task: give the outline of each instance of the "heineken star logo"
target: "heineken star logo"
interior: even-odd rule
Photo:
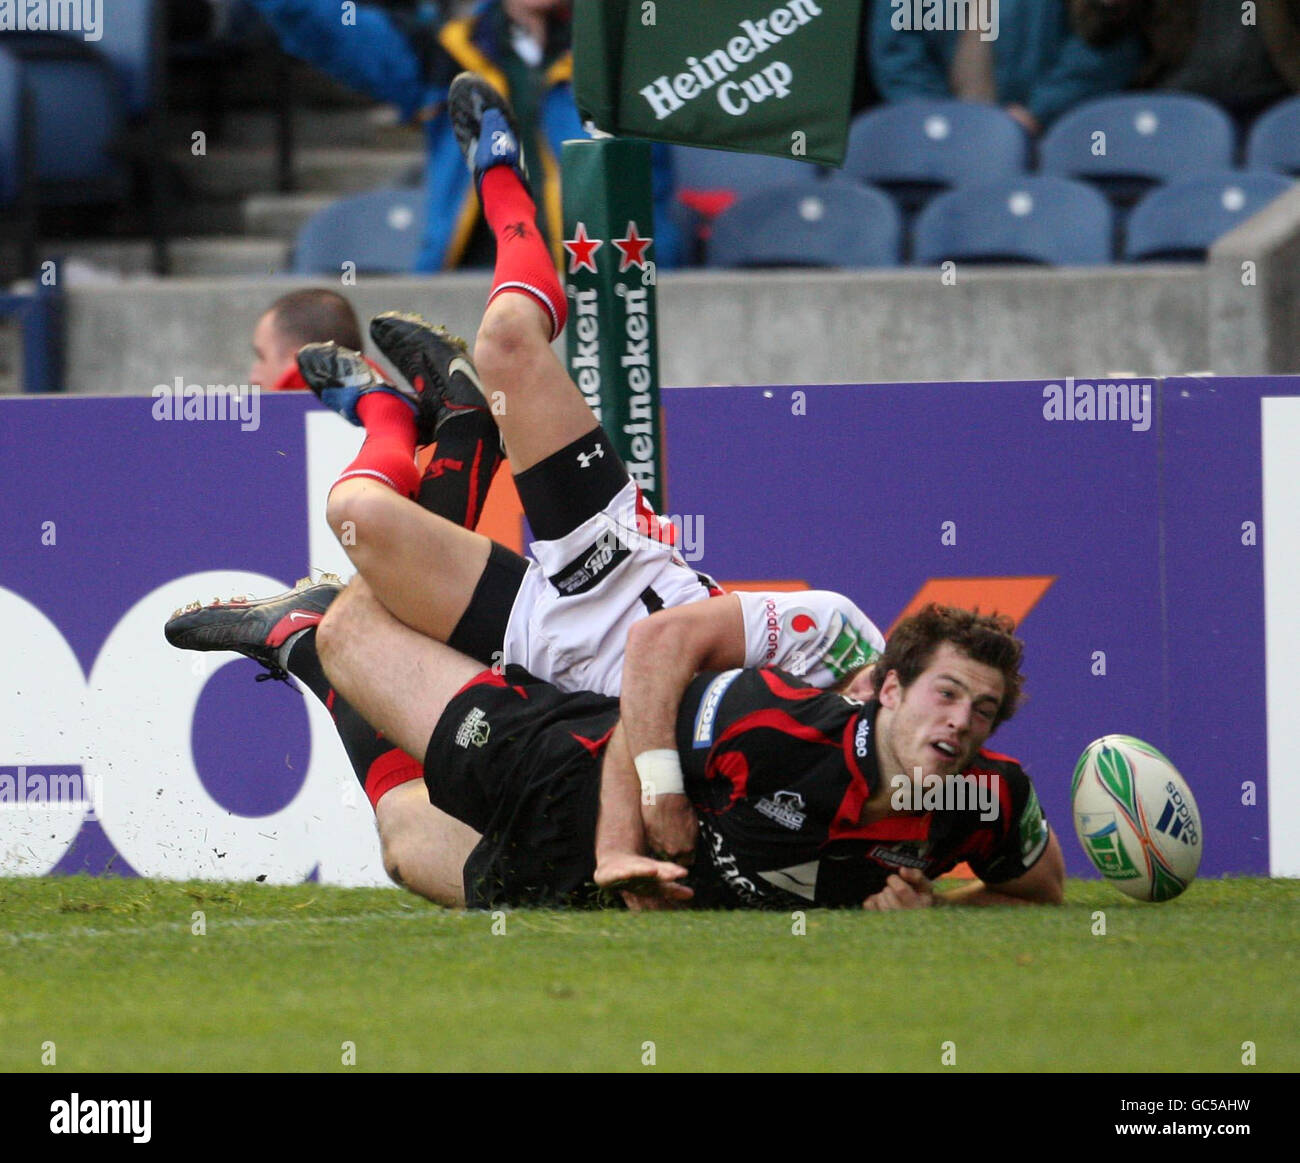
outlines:
[[[593,273],[597,273],[594,254],[603,244],[602,240],[588,239],[585,223],[578,222],[574,239],[563,241],[563,245],[570,255],[569,273],[573,274],[585,268]]]
[[[644,253],[654,240],[649,237],[643,238],[639,235],[636,223],[630,220],[627,225],[627,235],[621,239],[611,239],[612,243],[620,252],[619,274],[625,272],[629,267],[634,265],[643,270],[646,269],[647,261]]]

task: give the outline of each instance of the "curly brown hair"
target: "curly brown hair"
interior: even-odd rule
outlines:
[[[885,652],[875,661],[872,678],[878,692],[890,670],[897,672],[904,690],[923,673],[940,644],[949,643],[975,661],[999,670],[1004,677],[1004,694],[993,724],[995,729],[1014,715],[1021,698],[1024,679],[1019,669],[1023,654],[1023,643],[1014,636],[1014,622],[1009,617],[931,603],[915,614],[900,621],[889,636]]]

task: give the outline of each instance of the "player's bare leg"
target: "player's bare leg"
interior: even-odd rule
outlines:
[[[474,359],[489,399],[500,398],[496,421],[503,435],[512,470],[517,476],[596,428],[596,420],[581,393],[552,350],[548,333],[550,319],[534,299],[517,294],[499,294],[488,304],[475,341]]]
[[[412,780],[392,788],[379,799],[375,809],[385,871],[394,882],[416,894],[448,907],[463,907],[465,903],[463,867],[471,852],[481,838],[473,829],[436,808],[429,801],[427,790],[422,780]]]
[[[422,756],[438,720],[453,694],[484,669],[483,664],[402,624],[379,602],[363,579],[355,579],[331,606],[317,628],[316,650],[334,687],[371,724],[410,756]]]
[[[355,460],[345,468],[327,501],[327,520],[355,567],[384,597],[385,603],[400,620],[432,637],[446,641],[464,613],[491,552],[490,540],[415,503],[413,498],[446,481],[422,479],[413,459],[417,441],[432,441],[438,420],[415,391],[409,394],[385,382],[359,353],[328,343],[306,345],[297,355],[303,378],[326,405],[367,430],[367,438]],[[480,481],[470,484],[468,522],[476,518]],[[481,417],[460,417],[454,423],[482,428]],[[495,425],[488,421],[493,448],[498,440]]]
[[[336,599],[317,629],[317,652],[335,689],[371,724],[410,755],[422,756],[447,701],[483,668],[481,664],[401,624],[375,598],[363,580],[358,579]],[[451,906],[464,904],[462,869],[479,837],[477,832],[432,806],[422,780],[412,780],[386,791],[375,806],[386,872],[397,882],[432,901]]]
[[[464,615],[488,560],[493,543],[487,537],[465,529],[418,507],[378,482],[359,477],[340,480],[331,492],[327,504],[327,520],[360,575],[399,621],[425,635],[446,642]]]

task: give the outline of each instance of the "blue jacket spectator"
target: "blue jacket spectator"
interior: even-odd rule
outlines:
[[[1018,117],[1032,132],[1042,129],[1067,109],[1090,98],[1126,88],[1141,62],[1142,49],[1137,36],[1126,36],[1104,47],[1093,47],[1072,31],[1066,0],[1000,0],[997,39],[986,43],[992,55],[992,76],[996,102]],[[909,26],[916,7],[911,0],[877,0],[870,17],[868,49],[874,82],[887,102],[920,97],[967,96],[954,90],[950,81],[953,63],[965,34],[955,30],[914,30]],[[978,13],[984,5],[971,5],[969,9]]]
[[[540,222],[559,263],[561,255],[562,215],[559,186],[559,147],[564,140],[585,136],[571,92],[572,60],[567,5],[536,0],[482,0],[468,16],[443,21],[431,2],[411,14],[399,14],[371,5],[357,4],[353,22],[346,22],[340,0],[249,0],[276,30],[285,51],[310,63],[348,87],[398,107],[403,118],[421,123],[426,136],[428,208],[426,234],[416,268],[421,271],[491,265],[491,243],[472,184],[446,113],[445,100],[449,81],[463,69],[480,72],[511,98],[519,118]],[[673,190],[670,153],[656,145],[654,250],[657,263],[664,268],[679,265],[685,242],[669,214]],[[535,17],[540,10],[555,9],[546,21],[547,44],[534,48],[522,42],[507,12],[520,6]]]

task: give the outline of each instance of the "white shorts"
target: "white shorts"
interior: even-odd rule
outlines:
[[[521,666],[566,691],[592,691],[613,696],[619,695],[627,635],[632,624],[655,610],[704,600],[719,591],[685,562],[675,548],[654,536],[659,521],[630,480],[603,510],[559,540],[531,542],[532,557],[514,601],[505,632],[504,662]]]

